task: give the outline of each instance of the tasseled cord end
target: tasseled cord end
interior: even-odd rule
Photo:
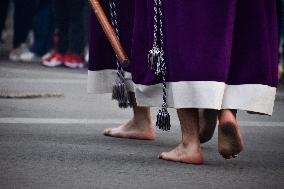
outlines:
[[[117,77],[113,86],[112,95],[112,99],[118,101],[118,106],[121,108],[125,108],[132,107],[132,105],[129,93],[126,86],[125,82],[124,73],[122,71],[118,71],[117,73]]]
[[[171,127],[170,120],[170,115],[168,111],[167,112],[167,108],[163,107],[158,111],[157,117],[156,126],[160,129],[164,131],[169,131]]]
[[[158,128],[164,131],[169,131],[171,127],[170,120],[170,115],[167,109],[167,98],[165,76],[165,68],[163,62],[163,54],[161,50],[154,45],[152,49],[149,52],[148,57],[148,61],[151,69],[154,70],[157,77],[163,80],[163,104],[162,108],[158,111],[156,125]]]
[[[157,74],[157,72],[159,69],[161,61],[162,58],[160,57],[162,56],[161,53],[160,49],[157,47],[153,46],[153,48],[149,51],[148,56],[148,62],[150,66],[151,69],[155,71],[155,74]]]

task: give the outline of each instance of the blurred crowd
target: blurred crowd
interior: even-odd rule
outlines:
[[[12,28],[12,46],[9,51],[9,58],[11,61],[34,62],[40,62],[45,66],[54,67],[63,65],[70,68],[80,68],[84,67],[84,63],[88,61],[88,46],[87,41],[89,7],[86,0],[0,0],[0,25],[1,45],[7,45],[8,41],[4,31],[7,30],[7,21],[11,16]]]
[[[11,61],[34,62],[41,62],[44,66],[53,67],[64,65],[70,68],[82,68],[88,60],[88,26],[89,8],[87,0],[0,0],[0,45],[5,45],[7,42],[7,36],[4,31],[7,30],[7,19],[10,14],[12,18],[12,34],[13,32],[12,46],[9,52],[9,58]],[[284,83],[283,67],[284,68],[283,54],[284,11],[284,0],[277,0],[278,5],[277,6],[279,29],[279,63],[279,80]]]

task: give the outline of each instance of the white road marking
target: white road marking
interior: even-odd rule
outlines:
[[[10,117],[12,118],[7,117],[5,118],[0,118],[0,123],[7,124],[118,124],[128,121],[125,119],[108,119],[110,118],[102,119],[83,119],[63,118],[20,118],[16,118]]]
[[[257,121],[240,121],[238,122],[240,126],[252,126],[267,127],[284,127],[284,122],[272,122],[266,121],[268,122],[264,121],[261,122]]]
[[[49,69],[37,70],[35,72],[31,72],[31,70],[30,69],[20,68],[21,69],[15,68],[9,68],[1,67],[0,70],[0,72],[4,73],[21,74],[26,74],[35,76],[39,76],[39,79],[42,78],[43,75],[45,75],[49,77],[58,78],[58,76],[60,76],[64,78],[68,78],[72,79],[76,78],[77,79],[86,79],[87,77],[87,71],[86,69],[85,74],[81,73],[79,73],[73,72],[75,73],[68,72],[64,72],[60,70],[53,70],[52,73]]]
[[[83,119],[63,118],[26,118],[6,117],[2,117],[4,118],[0,118],[0,124],[56,124],[60,125],[73,124],[119,124],[127,122],[127,119],[103,118],[105,119],[96,118],[98,119]],[[266,127],[284,127],[284,122],[277,122],[265,121],[261,122],[257,121],[239,121],[239,125],[242,126],[246,126],[251,127],[249,126]],[[178,125],[178,122],[173,122],[174,125]]]

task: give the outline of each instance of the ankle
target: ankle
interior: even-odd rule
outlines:
[[[184,137],[181,142],[181,144],[182,144],[184,148],[188,148],[188,147],[192,148],[193,147],[198,148],[200,147],[200,143],[199,139],[195,138],[185,139]]]
[[[139,129],[143,130],[151,128],[152,130],[152,123],[151,119],[140,117],[134,116],[131,120],[131,122],[134,124],[131,126],[136,127]]]
[[[152,124],[152,120],[150,115],[144,114],[134,114],[133,119],[132,119],[136,124],[145,123]]]
[[[237,111],[236,110],[232,110],[226,109],[228,110],[223,110],[218,113],[218,119],[220,123],[222,123],[228,121],[236,121],[236,115]]]
[[[219,116],[223,114],[227,114],[225,113],[231,114],[235,116],[237,114],[237,110],[233,109],[222,109],[224,110],[220,110],[218,114]]]

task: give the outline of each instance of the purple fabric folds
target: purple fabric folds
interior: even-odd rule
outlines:
[[[241,109],[272,115],[276,90],[278,82],[278,33],[276,13],[276,2],[271,0],[163,0],[165,44],[167,72],[166,79],[168,83],[168,107],[180,108]],[[149,67],[147,60],[149,50],[153,47],[153,0],[119,0],[118,7],[119,26],[121,41],[131,59],[131,66],[127,69],[132,75],[133,87],[138,105],[143,106],[161,106],[162,88],[153,71]],[[114,53],[103,32],[94,14],[91,15],[90,49],[89,80],[90,91],[95,92],[99,89],[103,92],[101,82],[108,78],[104,70],[115,70],[116,66]],[[105,11],[109,11],[107,1],[102,1]]]
[[[267,0],[204,0],[202,1],[164,0],[166,47],[166,55],[168,71],[167,80],[172,82],[179,81],[218,81],[233,85],[246,84],[263,84],[275,87],[277,86],[277,68],[278,58],[276,9],[275,5],[275,1]],[[121,40],[123,45],[131,58],[132,64],[130,70],[133,75],[133,81],[138,84],[148,85],[157,83],[153,72],[149,69],[147,61],[147,53],[152,46],[153,34],[153,0],[134,1],[122,0],[118,2],[118,11]],[[107,41],[93,13],[91,19],[90,46],[90,70],[115,69],[115,57],[113,51]],[[102,1],[104,7],[107,13],[108,9],[107,1]]]

